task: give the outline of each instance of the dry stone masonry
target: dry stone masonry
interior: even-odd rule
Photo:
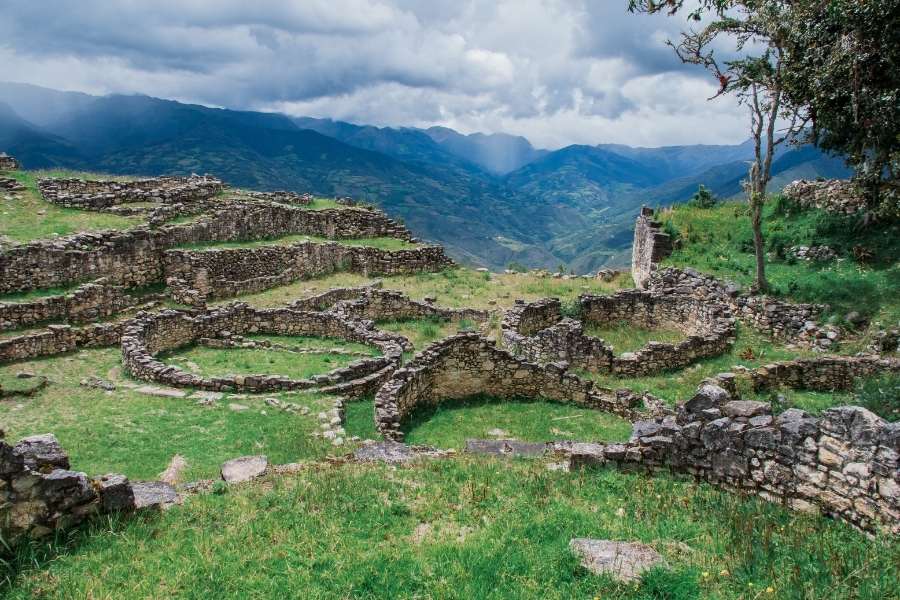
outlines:
[[[751,494],[800,510],[818,512],[843,519],[864,530],[900,533],[900,423],[889,423],[864,408],[849,406],[827,409],[819,419],[795,408],[774,416],[768,403],[737,399],[734,389],[727,389],[731,377],[705,383],[690,400],[679,406],[675,415],[635,423],[631,441],[623,444],[559,444],[558,451],[569,456],[572,467],[606,464],[685,473],[740,493]]]
[[[20,165],[18,161],[13,157],[9,155],[4,152],[0,152],[0,171],[14,171],[19,169]]]
[[[220,180],[210,175],[192,175],[188,177],[162,177],[123,181],[45,178],[38,181],[38,187],[45,200],[61,206],[99,211],[131,203],[143,203],[186,204],[208,200],[223,191],[225,186]]]
[[[4,331],[33,326],[50,321],[64,321],[75,324],[85,323],[116,315],[128,308],[135,306],[139,301],[136,297],[129,295],[123,287],[104,284],[102,281],[81,285],[69,294],[45,297],[30,301],[16,302],[0,302],[0,331]]]
[[[376,237],[391,237],[412,241],[412,235],[404,226],[390,219],[380,211],[357,208],[313,210],[273,203],[253,202],[249,203],[231,203],[191,223],[164,226],[156,229],[138,228],[126,231],[107,231],[84,233],[57,239],[31,242],[0,251],[0,293],[12,293],[72,284],[104,277],[111,283],[130,287],[164,282],[164,253],[179,246],[208,243],[263,240],[297,234],[337,239]],[[438,250],[422,250],[423,256],[437,256]]]
[[[501,324],[502,342],[512,353],[527,360],[543,363],[564,361],[579,369],[630,377],[647,375],[686,366],[700,359],[720,355],[730,348],[734,341],[735,326],[727,306],[715,302],[709,303],[684,295],[634,290],[626,290],[609,296],[582,295],[577,303],[580,320],[563,317],[559,299],[545,299],[528,304],[518,303],[507,313]],[[682,331],[687,339],[677,343],[652,342],[637,351],[616,355],[613,348],[602,339],[586,335],[583,328],[585,324],[607,325],[624,322],[650,330],[665,325]]]
[[[255,292],[340,271],[358,273],[365,276],[411,274],[421,272],[438,272],[453,265],[441,246],[426,246],[397,250],[387,250],[364,246],[352,246],[336,243],[299,242],[291,245],[205,250],[170,250],[165,253],[163,270],[173,298],[178,302],[189,305],[203,305],[207,300],[231,297],[244,293]]]
[[[140,314],[125,327],[121,342],[125,370],[134,377],[177,387],[186,387],[214,391],[268,392],[311,389],[354,397],[374,392],[400,364],[402,353],[409,343],[400,335],[375,330],[370,322],[351,321],[330,313],[297,311],[288,309],[255,309],[243,303],[237,303],[194,316],[184,312],[171,310]],[[283,376],[265,374],[206,378],[167,364],[155,357],[159,354],[198,343],[207,338],[227,338],[233,335],[265,334],[338,338],[375,347],[381,352],[381,356],[357,360],[347,366],[305,380],[296,380]]]
[[[13,543],[25,537],[44,537],[57,528],[70,527],[93,515],[163,506],[178,497],[172,488],[160,482],[132,483],[124,475],[111,474],[90,478],[85,473],[71,470],[69,459],[52,434],[27,437],[12,446],[6,443],[0,430],[0,538]],[[149,488],[156,488],[158,493],[151,493]]]
[[[593,383],[566,371],[566,367],[558,364],[540,365],[520,360],[504,350],[497,348],[492,341],[474,333],[461,333],[432,344],[416,355],[414,359],[396,372],[379,390],[375,399],[375,420],[378,431],[388,440],[403,441],[402,427],[416,410],[481,394],[501,399],[538,398],[611,412],[632,420],[641,414],[642,407],[651,412],[661,411],[662,407],[654,397],[640,395],[628,390],[611,390],[594,387]]]
[[[636,222],[632,253],[632,275],[635,285],[639,288],[646,288],[646,283],[656,269],[659,262],[670,255],[673,249],[673,242],[670,235],[662,231],[661,224],[653,219],[654,213],[653,209],[646,207],[642,207]]]
[[[784,187],[783,195],[803,208],[816,208],[830,212],[852,215],[866,208],[865,199],[856,186],[851,180],[823,180],[819,181],[797,180]]]

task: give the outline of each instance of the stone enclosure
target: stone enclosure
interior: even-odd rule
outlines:
[[[41,180],[41,191],[49,201],[68,207],[117,212],[131,204],[156,203],[160,222],[197,204],[203,214],[194,222],[82,234],[0,249],[0,293],[24,292],[56,286],[72,286],[71,292],[30,300],[0,303],[0,332],[61,322],[0,340],[0,362],[11,362],[91,347],[121,345],[123,369],[137,379],[205,391],[249,393],[313,390],[340,395],[325,419],[343,421],[345,401],[374,395],[374,425],[398,455],[446,457],[446,452],[403,448],[404,428],[417,411],[483,394],[504,401],[533,397],[610,412],[635,422],[628,443],[560,442],[549,445],[576,467],[606,465],[678,472],[798,509],[821,511],[864,529],[900,533],[900,428],[859,407],[832,407],[818,419],[794,408],[775,416],[767,403],[739,399],[739,382],[758,392],[786,387],[827,391],[851,388],[859,378],[900,371],[900,359],[871,355],[793,360],[722,374],[704,383],[692,398],[672,409],[650,394],[602,388],[572,372],[571,368],[634,378],[679,368],[729,351],[738,320],[777,339],[826,350],[839,341],[839,331],[815,323],[821,308],[742,293],[734,286],[688,269],[662,268],[659,263],[672,252],[672,241],[648,209],[642,210],[635,227],[632,274],[638,288],[609,295],[582,295],[571,313],[555,298],[515,303],[500,322],[500,346],[480,333],[460,333],[431,344],[403,365],[403,353],[413,349],[407,338],[377,329],[375,321],[420,319],[471,320],[489,332],[492,314],[482,310],[445,308],[376,286],[333,289],[277,308],[260,309],[238,302],[208,310],[205,303],[337,271],[390,275],[442,270],[453,264],[440,247],[425,245],[394,251],[341,244],[336,240],[385,236],[415,242],[410,231],[381,212],[343,201],[340,209],[311,210],[312,196],[290,192],[254,192],[210,206],[225,188],[216,178],[194,176],[117,182]],[[34,436],[9,446],[0,431],[0,507],[6,539],[43,535],[97,514],[171,504],[179,499],[174,489],[161,482],[135,483],[115,474],[92,478],[70,469],[69,460],[52,435]],[[246,338],[257,334],[335,338],[374,347],[378,356],[360,356],[348,366],[302,380],[268,373],[207,378],[163,362],[166,353],[197,344],[223,349],[269,347]],[[678,343],[651,343],[635,352],[619,354],[604,340],[585,334],[585,327],[622,322],[650,329],[663,326],[678,329],[686,338]],[[223,480],[242,481],[269,472],[266,457],[243,457],[223,465]],[[273,243],[243,248],[189,248],[209,243],[259,241],[297,234],[328,238],[328,242]],[[137,293],[136,287],[166,284],[167,295],[192,309],[149,311],[162,295]],[[0,170],[17,168],[15,161],[0,154]]]
[[[705,303],[689,296],[637,290],[627,290],[608,296],[582,295],[576,307],[580,319],[564,318],[559,299],[547,299],[527,304],[518,304],[507,313],[501,325],[503,343],[515,354],[526,359],[542,363],[565,361],[573,367],[599,373],[611,373],[621,376],[641,376],[686,366],[700,359],[719,355],[728,350],[733,342],[735,333],[734,322],[726,306],[716,303]],[[586,335],[583,328],[587,324],[607,325],[625,321],[635,326],[650,329],[665,325],[684,332],[686,340],[676,343],[651,342],[637,351],[616,355],[613,348],[602,339]]]
[[[375,330],[369,322],[347,320],[331,313],[298,311],[287,309],[254,309],[247,304],[236,303],[195,316],[179,311],[164,311],[139,315],[126,326],[121,339],[123,362],[126,371],[134,377],[174,386],[216,391],[267,392],[312,389],[354,397],[373,392],[399,366],[402,353],[410,344],[401,336]],[[202,377],[167,364],[156,358],[158,354],[202,342],[206,339],[228,339],[232,335],[265,334],[337,338],[376,347],[382,356],[357,360],[347,366],[309,379],[295,380],[288,377],[265,374],[211,378]]]

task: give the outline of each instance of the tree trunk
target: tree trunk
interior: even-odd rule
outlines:
[[[765,253],[761,225],[763,204],[762,197],[759,193],[754,193],[751,198],[750,204],[756,266],[755,289],[761,293],[766,293],[769,288],[765,273]]]
[[[765,273],[765,251],[761,226],[763,206],[765,201],[766,186],[763,180],[758,163],[755,162],[751,167],[750,174],[750,196],[749,201],[751,216],[751,222],[753,234],[756,270],[754,289],[761,294],[768,292],[769,288]]]

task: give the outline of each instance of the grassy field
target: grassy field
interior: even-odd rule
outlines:
[[[332,242],[350,246],[363,246],[376,248],[384,250],[396,250],[416,248],[419,244],[413,244],[401,239],[386,237],[343,239],[330,239],[306,235],[299,234],[280,237],[249,241],[223,241],[188,244],[177,247],[179,249],[189,249],[193,250],[239,248],[254,248],[264,246],[283,246],[305,242],[323,243]]]
[[[104,519],[75,532],[23,549],[6,568],[5,598],[45,598],[390,598],[695,599],[896,599],[896,570],[900,544],[887,537],[872,540],[840,523],[789,511],[755,499],[744,498],[663,474],[652,477],[606,470],[572,473],[548,470],[545,461],[507,461],[471,457],[427,462],[417,466],[354,465],[313,467],[293,476],[188,499],[182,508],[131,519]],[[651,571],[635,584],[617,583],[582,570],[566,546],[572,537],[638,540],[653,546],[664,556],[667,566]]]
[[[840,322],[848,312],[856,311],[874,321],[896,326],[900,318],[900,225],[889,223],[865,227],[857,218],[832,215],[819,210],[797,211],[785,200],[776,197],[769,200],[764,210],[763,232],[769,257],[767,271],[773,294],[802,302],[829,304],[825,315]],[[677,232],[680,246],[666,262],[676,266],[689,266],[748,287],[753,282],[755,261],[747,205],[739,202],[726,202],[708,210],[684,205],[661,213],[660,218],[671,232]],[[788,249],[801,245],[826,245],[837,251],[838,259],[824,264],[793,259]],[[858,258],[864,254],[869,257],[864,260]]]
[[[276,348],[235,348],[223,350],[201,346],[192,346],[161,355],[160,360],[207,377],[261,374],[281,375],[296,379],[304,379],[348,365],[361,357],[328,352],[333,348],[365,353],[370,356],[378,355],[377,350],[361,344],[348,343],[344,340],[325,338],[258,336],[265,339],[294,348],[319,351],[317,353],[299,354]]]
[[[589,336],[600,338],[613,347],[617,354],[635,351],[645,346],[651,341],[666,343],[677,343],[686,339],[686,335],[681,331],[671,326],[662,326],[654,328],[645,328],[636,326],[626,321],[622,321],[617,323],[600,325],[594,324],[587,324],[584,328],[584,333]]]
[[[133,479],[155,479],[177,453],[189,463],[182,479],[217,478],[221,462],[241,455],[266,454],[272,463],[305,463],[302,472],[235,487],[216,486],[211,494],[187,497],[183,506],[161,513],[102,518],[48,540],[26,542],[0,563],[0,598],[470,598],[735,599],[897,599],[900,542],[885,536],[869,538],[842,523],[800,513],[662,473],[653,476],[602,469],[580,472],[560,471],[551,459],[501,460],[465,455],[408,466],[360,465],[339,460],[355,446],[335,447],[317,436],[319,412],[331,408],[334,398],[315,393],[229,394],[213,402],[149,395],[122,372],[120,350],[110,348],[0,366],[0,386],[27,386],[19,371],[48,377],[51,384],[35,396],[0,401],[0,426],[10,440],[53,431],[70,455],[73,468],[95,474],[121,471]],[[900,315],[896,229],[860,230],[815,212],[797,213],[775,200],[765,209],[774,293],[791,299],[831,303],[827,316],[840,320],[849,309],[862,312],[874,322],[896,323]],[[628,439],[631,424],[609,414],[533,399],[511,402],[475,397],[416,414],[405,430],[408,442],[460,449],[468,438],[514,438],[527,441]],[[582,293],[609,293],[633,285],[626,274],[611,282],[536,274],[489,274],[463,268],[387,279],[383,286],[454,308],[473,307],[492,311],[485,331],[496,337],[501,312],[516,301],[553,296],[569,303]],[[163,357],[173,365],[206,375],[273,373],[302,379],[378,352],[370,347],[331,339],[259,335],[250,338],[317,352],[302,355],[277,349],[216,349],[188,346]],[[707,211],[684,206],[662,214],[668,228],[679,235],[681,245],[669,261],[748,284],[752,277],[747,220],[742,205],[723,204]],[[648,391],[671,403],[688,398],[704,378],[726,371],[809,355],[739,325],[733,350],[676,372],[629,379],[583,373],[603,386]],[[18,173],[30,190],[21,201],[3,204],[0,234],[21,240],[84,229],[132,226],[136,219],[53,207],[34,194],[34,173]],[[573,536],[642,541],[656,548],[667,561],[634,584],[622,584],[586,572],[567,548]],[[756,395],[743,388],[744,398],[775,399],[779,410],[793,405],[817,413],[830,406],[860,401],[889,418],[900,419],[900,378],[868,381],[857,392],[835,393],[780,391]],[[336,287],[365,285],[374,279],[340,273],[240,297],[256,307],[272,307]],[[481,328],[477,322],[419,319],[379,322],[378,327],[406,335],[418,350],[453,333]],[[679,341],[684,335],[668,328],[645,330],[615,325],[587,330],[614,345],[618,353],[639,348],[649,341]],[[380,439],[374,427],[372,397],[347,403],[347,438]],[[834,246],[841,260],[828,266],[790,260],[785,246],[816,243]],[[111,393],[79,385],[81,378],[94,375],[119,386]],[[265,404],[266,396],[305,406],[306,412],[289,413]],[[5,296],[2,300],[25,301],[68,289]],[[378,239],[344,241],[394,249],[406,246]],[[850,355],[865,345],[864,336],[840,348]],[[312,209],[339,207],[333,200],[317,199]],[[863,244],[870,253],[862,262],[853,246]]]
[[[35,397],[16,398],[0,402],[0,420],[9,440],[49,432],[53,432],[70,455],[73,467],[90,473],[121,472],[135,479],[153,479],[165,468],[174,454],[182,454],[188,462],[187,479],[217,476],[220,463],[236,456],[265,453],[276,463],[324,455],[325,445],[308,437],[317,425],[312,418],[280,411],[265,405],[261,398],[228,396],[210,406],[204,406],[189,398],[168,398],[146,395],[124,386],[132,382],[121,371],[121,352],[116,348],[82,351],[77,354],[0,366],[0,380],[10,381],[20,371],[48,377],[52,383]],[[314,394],[271,394],[276,397],[309,407],[314,413],[331,405],[329,398]],[[117,383],[118,389],[110,393],[78,385],[81,379],[91,375]],[[245,406],[235,411],[230,404]]]
[[[69,177],[77,174],[63,171],[41,172],[14,171],[7,174],[19,181],[26,187],[26,191],[11,196],[0,205],[0,239],[6,237],[16,242],[27,242],[32,240],[54,236],[64,236],[82,231],[112,229],[126,229],[141,224],[144,220],[139,217],[129,217],[62,207],[53,204],[44,200],[37,189],[36,179],[47,176]]]

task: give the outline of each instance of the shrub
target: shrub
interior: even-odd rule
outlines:
[[[715,195],[707,189],[704,185],[700,184],[698,190],[691,198],[688,202],[689,206],[702,209],[708,209],[714,207],[718,201]]]
[[[858,404],[892,422],[900,420],[900,375],[895,374],[864,380],[857,385],[856,394]]]

